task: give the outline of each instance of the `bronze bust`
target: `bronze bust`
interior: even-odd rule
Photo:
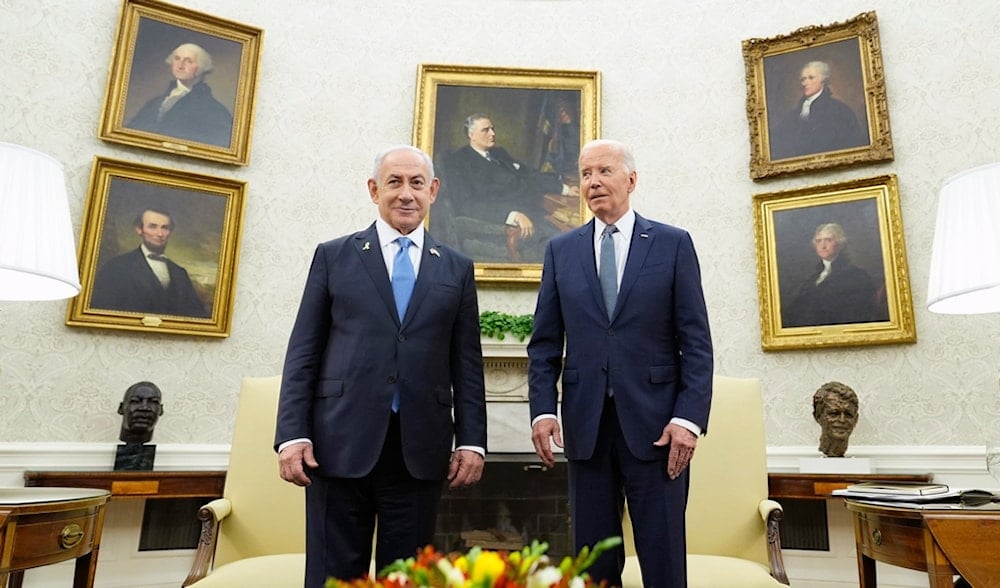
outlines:
[[[154,428],[159,418],[163,414],[162,395],[160,390],[154,383],[143,381],[132,385],[126,391],[117,413],[123,416],[122,424],[120,432],[120,440],[127,444],[140,444],[147,443],[151,440]]]
[[[859,414],[859,402],[856,393],[849,387],[839,382],[831,381],[822,385],[813,395],[813,417],[821,425],[821,433],[819,445],[819,450],[828,457],[843,457],[848,446],[849,437],[856,426]]]

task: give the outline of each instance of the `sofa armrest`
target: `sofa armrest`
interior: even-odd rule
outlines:
[[[201,530],[197,548],[192,566],[187,577],[181,587],[185,588],[200,580],[206,576],[213,562],[218,536],[218,531],[221,521],[231,513],[232,504],[228,498],[218,498],[199,508],[198,519],[202,521]]]
[[[779,524],[783,515],[783,509],[778,502],[771,500],[761,500],[758,509],[760,514],[765,523],[767,532],[768,556],[772,576],[780,582],[786,585],[790,583],[785,569],[781,547]]]

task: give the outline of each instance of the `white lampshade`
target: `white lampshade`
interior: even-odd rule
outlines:
[[[927,308],[932,312],[950,314],[975,314],[1000,312],[1000,162],[965,171],[946,180],[940,191],[930,270]]]
[[[80,292],[80,284],[64,174],[61,165],[48,155],[22,146],[0,142],[0,300],[53,300],[74,297]]]

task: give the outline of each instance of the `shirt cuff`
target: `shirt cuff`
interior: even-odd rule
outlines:
[[[531,422],[531,427],[534,427],[535,424],[542,420],[549,419],[557,419],[557,416],[554,414],[544,413],[535,417]]]
[[[670,420],[670,423],[676,424],[692,432],[697,436],[701,436],[702,432],[701,427],[694,423],[686,419],[675,417]]]
[[[462,450],[468,450],[477,453],[485,459],[485,449],[477,446],[472,446],[465,445],[461,446],[455,447],[455,451]]]
[[[297,438],[284,442],[279,445],[277,450],[279,454],[286,448],[292,445],[300,443],[304,443],[313,444],[309,438]]]

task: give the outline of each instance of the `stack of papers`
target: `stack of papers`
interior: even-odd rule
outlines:
[[[895,497],[930,496],[939,496],[950,492],[949,487],[944,484],[922,483],[905,483],[862,482],[850,485],[845,490],[850,493],[857,494],[873,494],[878,496]]]
[[[834,496],[848,498],[869,503],[916,508],[1000,508],[1000,497],[988,490],[970,489],[952,489],[943,484],[903,483],[883,483],[867,482],[852,485],[832,492]]]

